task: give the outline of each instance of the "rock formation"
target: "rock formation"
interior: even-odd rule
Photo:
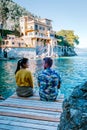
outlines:
[[[60,123],[58,126],[58,129],[56,130],[87,130],[87,82],[86,82],[83,84],[75,87],[70,97],[63,102],[63,112],[61,116]]]
[[[29,15],[33,17],[34,17],[31,13],[24,8],[20,6],[11,0],[0,0],[0,24],[3,24],[3,29],[12,30],[18,29],[17,30],[19,29],[19,18],[24,15]]]

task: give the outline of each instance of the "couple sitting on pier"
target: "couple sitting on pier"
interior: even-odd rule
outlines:
[[[60,87],[61,80],[59,74],[53,70],[52,71],[51,67],[53,63],[53,60],[51,58],[47,57],[43,59],[43,64],[44,70],[41,72],[39,74],[37,79],[38,79],[39,92],[40,100],[45,101],[55,101],[58,95],[58,90]],[[17,68],[15,72],[15,74],[17,86],[16,92],[18,96],[25,97],[33,96],[33,81],[31,72],[28,70],[27,69],[29,65],[29,60],[26,58],[22,58],[24,59],[19,60],[17,64]]]

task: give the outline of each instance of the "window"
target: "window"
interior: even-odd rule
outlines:
[[[10,44],[8,43],[10,42],[6,41],[6,45]]]
[[[5,41],[2,41],[2,45],[5,45]]]
[[[37,32],[35,32],[35,35],[37,35]]]
[[[41,33],[41,36],[43,36],[43,33]]]
[[[12,42],[12,46],[13,45],[16,43]]]
[[[35,30],[38,30],[38,26],[39,25],[35,24]]]
[[[47,29],[50,31],[50,28]]]
[[[50,25],[50,21],[46,21],[46,24],[49,25]]]
[[[43,30],[43,27],[39,26],[39,29],[42,30]]]
[[[45,30],[45,28],[40,26],[39,27],[40,30]]]
[[[30,26],[29,29],[32,30],[33,28],[33,26]]]
[[[44,26],[43,29],[44,30],[45,30]]]
[[[19,44],[18,42],[19,48],[21,46],[20,42]]]
[[[49,34],[51,35],[49,36],[54,38],[55,35],[53,34]]]

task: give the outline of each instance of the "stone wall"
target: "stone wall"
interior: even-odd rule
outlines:
[[[52,56],[56,57],[55,56],[57,57],[58,56],[75,56],[76,54],[74,50],[75,49],[70,48],[69,50],[68,48],[66,49],[62,47],[56,46],[53,47],[53,50],[51,46],[50,48],[50,52],[48,52],[48,47],[46,46],[42,47],[44,46],[40,46],[41,47],[37,48],[39,47],[33,48],[24,47],[16,48],[12,47],[14,48],[10,48],[4,47],[6,48],[0,48],[0,58],[19,58],[23,57],[36,58],[37,57],[38,59],[39,55],[41,57]]]
[[[0,49],[0,58],[4,57],[3,56],[3,51],[1,47]]]
[[[2,47],[2,50],[0,52],[1,52],[0,57],[3,58],[20,58],[24,57],[31,58],[36,58],[36,49],[34,48],[9,48],[3,49]],[[7,57],[5,57],[4,53],[7,53]]]
[[[58,126],[58,129],[56,130],[87,130],[87,82],[86,82],[83,84],[75,87],[70,97],[63,102],[63,112],[61,116],[60,123]]]

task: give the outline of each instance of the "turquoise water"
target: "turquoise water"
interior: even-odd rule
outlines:
[[[58,71],[60,75],[62,80],[61,89],[60,88],[61,92],[65,95],[65,98],[69,96],[73,90],[74,87],[80,84],[85,82],[87,78],[87,51],[83,52],[80,53],[79,51],[78,56],[74,57],[65,57],[59,58],[61,57],[53,59],[54,61],[53,68],[57,71]],[[9,97],[11,95],[15,92],[16,87],[15,78],[14,71],[15,73],[16,65],[17,61],[15,60],[11,60],[7,61],[0,61],[0,94],[5,98]],[[35,89],[37,89],[38,88],[37,83],[37,76],[38,72],[42,69],[42,60],[31,60],[30,63],[30,67],[29,67],[33,74],[34,82]]]

